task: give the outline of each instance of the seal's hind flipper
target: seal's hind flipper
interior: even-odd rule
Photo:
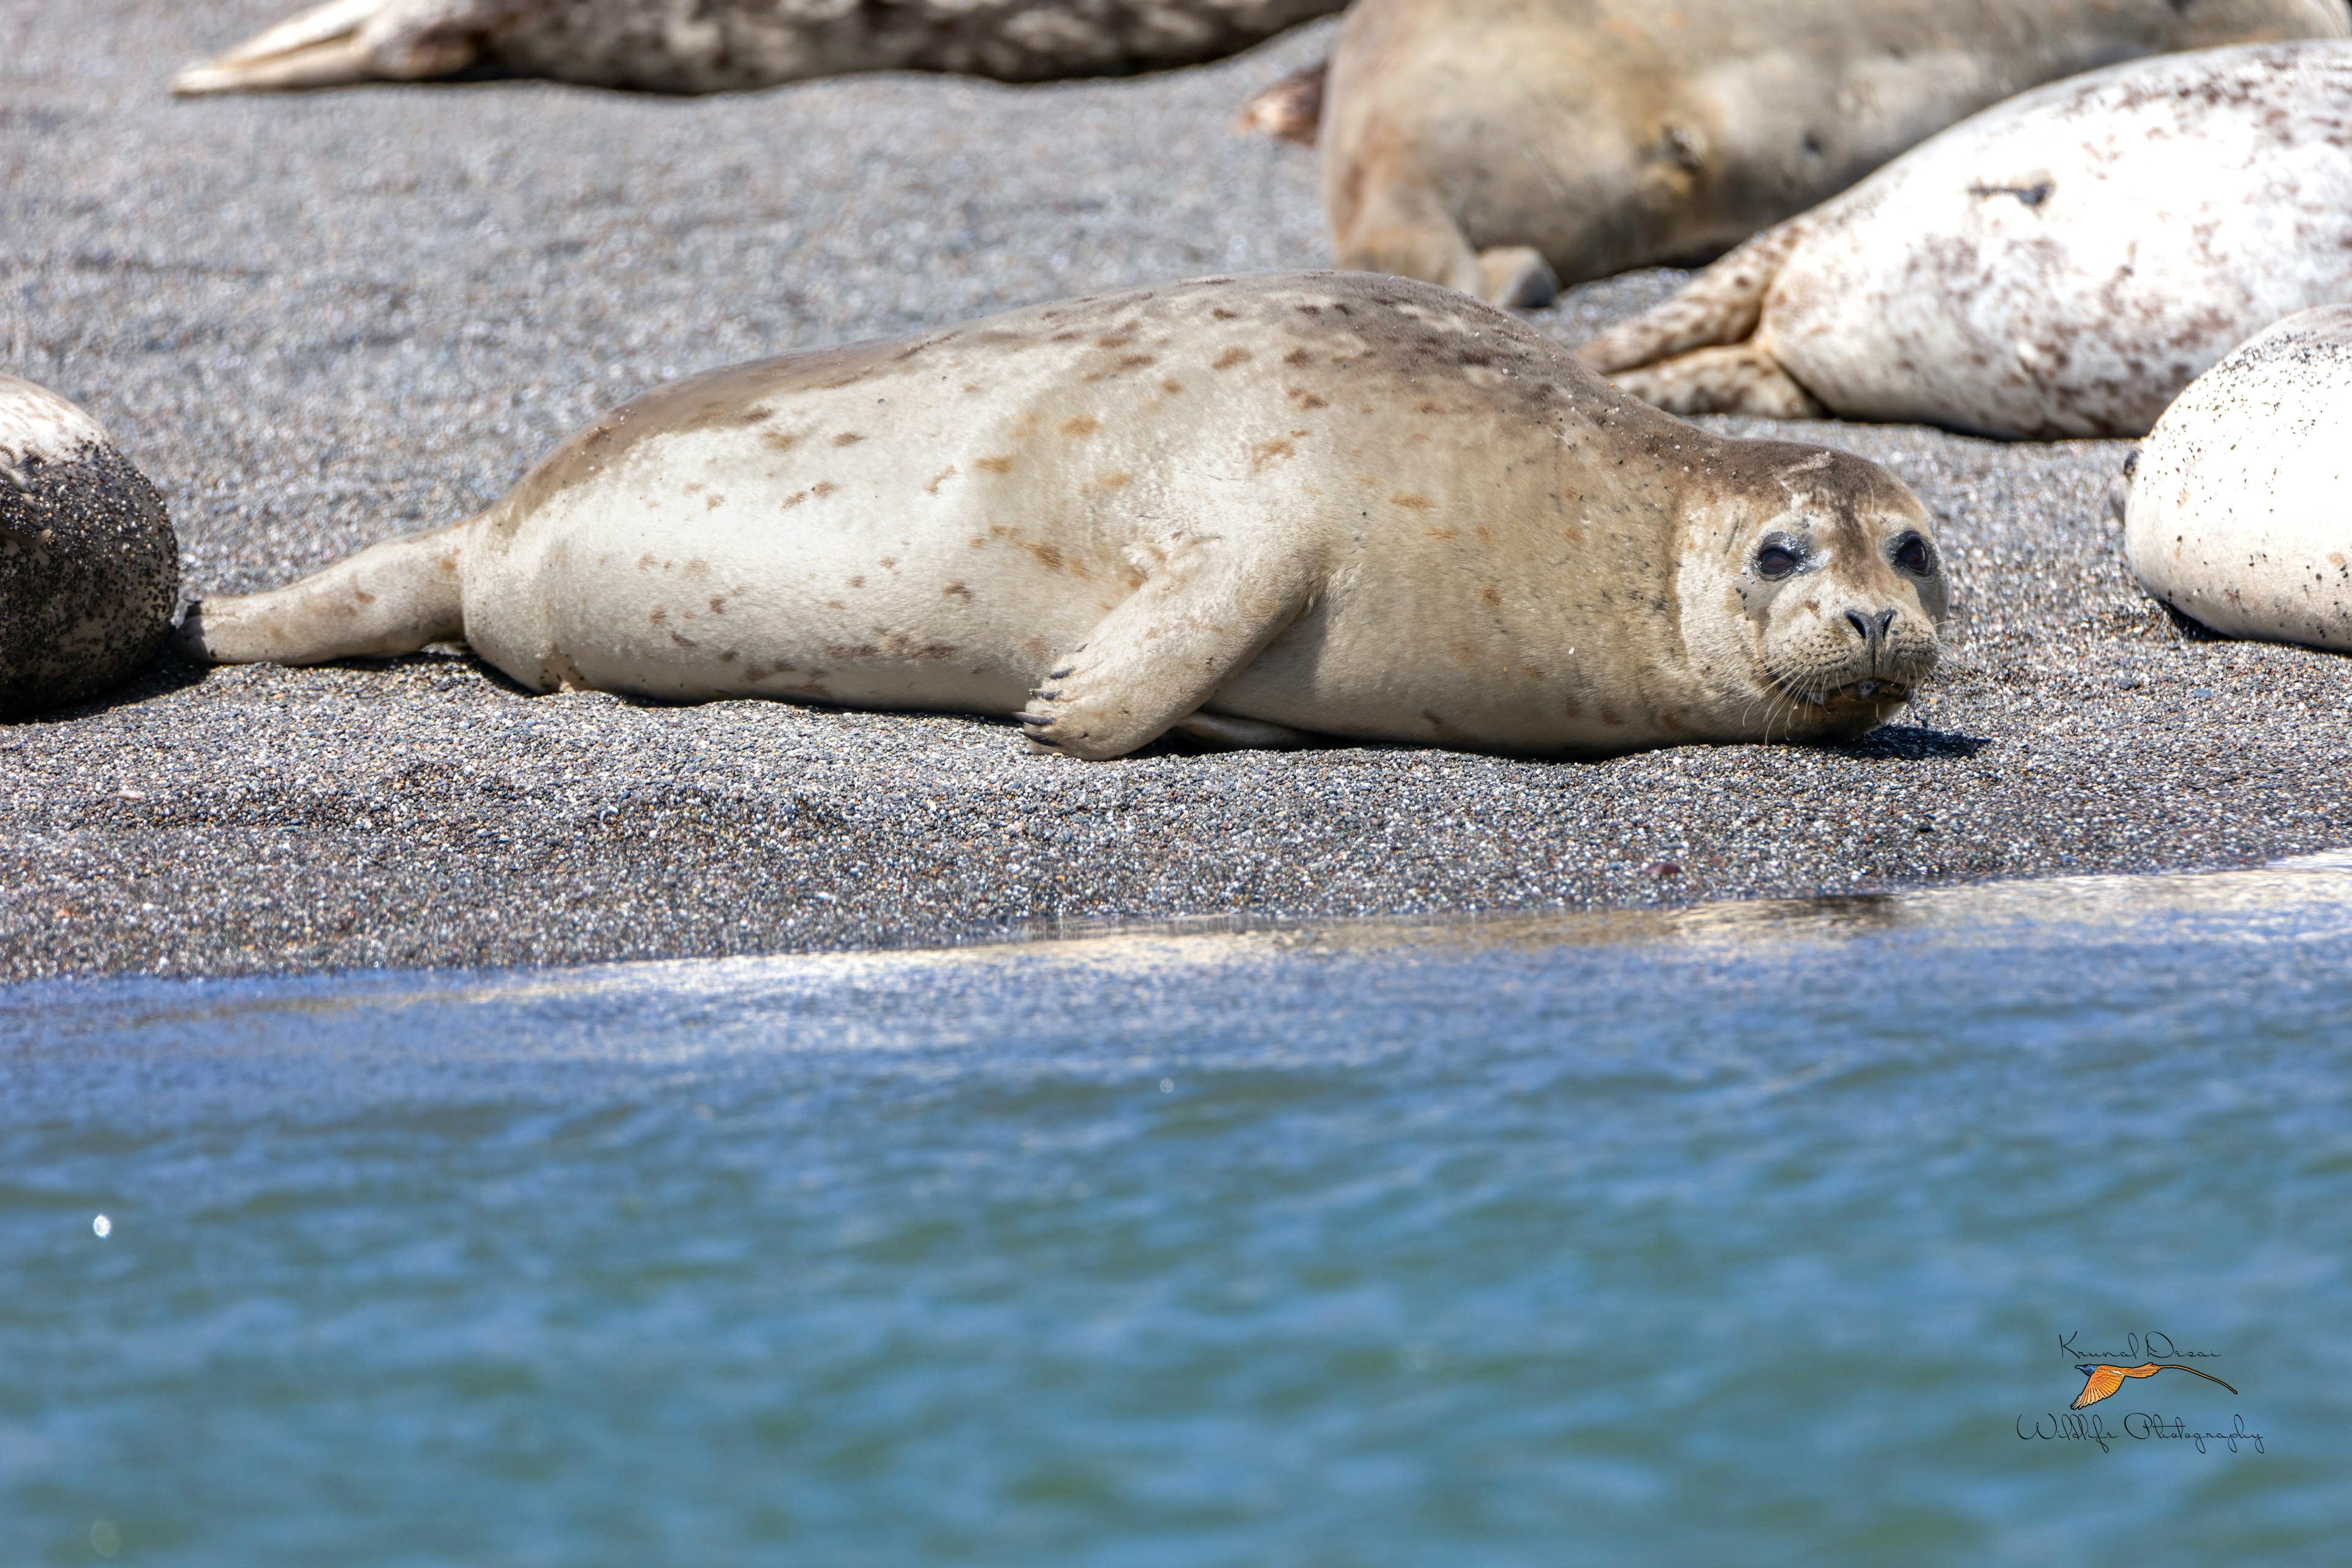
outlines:
[[[1231,126],[1236,134],[1263,134],[1308,149],[1317,146],[1324,105],[1329,62],[1328,58],[1277,79],[1247,100]]]
[[[361,37],[368,22],[383,8],[386,0],[331,0],[275,26],[220,55],[182,69],[173,77],[169,89],[175,97],[351,84],[373,79],[374,75]]]
[[[1612,376],[1618,387],[1651,405],[1675,415],[1729,414],[1787,419],[1825,417],[1824,407],[1759,345],[1750,342],[1730,347],[1705,348]]]
[[[474,64],[479,51],[477,40],[446,15],[429,14],[409,18],[401,0],[331,0],[270,28],[219,56],[183,69],[173,78],[170,89],[176,97],[331,87],[382,80],[415,80],[450,74]]]
[[[1651,364],[1690,351],[1741,343],[1755,332],[1767,292],[1804,230],[1801,220],[1779,225],[1739,246],[1706,268],[1673,298],[1589,342],[1576,351],[1579,360],[1603,375]]]
[[[192,606],[173,642],[179,654],[198,662],[216,664],[269,662],[286,665],[312,665],[349,658],[388,657],[419,650],[430,642],[457,639],[465,635],[460,575],[465,522],[380,543],[278,590],[201,602]]]

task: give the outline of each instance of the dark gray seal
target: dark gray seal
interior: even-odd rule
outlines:
[[[850,72],[898,69],[939,71],[1019,82],[1129,73],[1202,63],[1239,52],[1293,25],[1341,9],[1342,0],[700,0],[688,6],[673,0],[330,0],[175,76],[171,89],[183,96],[433,79],[471,70],[654,91],[696,93],[747,89]]]
[[[99,424],[77,405],[34,384],[0,374],[0,717],[16,717],[76,701],[121,682],[153,659],[170,632],[179,590],[178,549],[162,495],[115,447]]]

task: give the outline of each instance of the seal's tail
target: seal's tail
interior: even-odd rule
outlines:
[[[1719,413],[1740,414],[1783,419],[1821,418],[1825,409],[1760,346],[1751,342],[1732,346],[1698,349],[1664,361],[1619,373],[1611,378],[1621,389],[1657,407],[1683,416]]]
[[[1759,323],[1765,297],[1804,230],[1802,220],[1792,220],[1769,229],[1738,247],[1700,273],[1675,297],[1585,343],[1576,353],[1588,367],[1605,375],[1652,364],[1691,351],[1739,344],[1753,335]]]
[[[175,647],[185,658],[214,664],[264,662],[307,666],[348,658],[384,657],[417,651],[430,642],[462,638],[464,626],[460,570],[467,522],[374,545],[281,589],[206,601],[192,606],[175,638]]]

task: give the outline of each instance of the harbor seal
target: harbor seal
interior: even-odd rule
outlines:
[[[1913,151],[1851,192],[1735,249],[1672,300],[1586,344],[1581,356],[1635,394],[1670,410],[1921,422],[1982,435],[2034,438],[2140,436],[2191,380],[2242,341],[2284,315],[2352,295],[2352,43],[2312,42],[2221,49],[2139,61],[2049,86],[1979,115]]]
[[[2126,549],[2132,570],[2149,595],[2198,623],[2226,635],[2352,651],[2352,458],[2342,440],[2352,423],[2352,305],[2334,305],[2295,314],[2247,342],[2197,379],[2160,417],[2134,458],[2126,481]]]
[[[1372,274],[1315,273],[1208,279],[1028,309],[922,337],[795,354],[691,378],[628,403],[562,447],[477,519],[370,549],[282,590],[199,605],[182,636],[198,658],[306,663],[405,651],[456,636],[531,691],[588,687],[672,700],[770,696],[860,707],[1015,715],[1038,744],[1091,760],[1121,756],[1176,726],[1231,744],[1286,744],[1305,732],[1513,752],[1598,755],[1693,741],[1845,740],[1894,713],[1935,662],[1947,595],[1928,514],[1897,479],[1859,458],[1811,447],[1718,438],[1622,395],[1516,319],[1447,289]]]
[[[1339,10],[1345,0],[705,0],[689,6],[668,0],[329,0],[173,77],[170,89],[182,96],[432,79],[473,71],[682,94],[742,90],[851,72],[898,69],[959,73],[1014,82],[1129,73],[1201,63],[1235,53],[1296,24]]]
[[[178,549],[162,495],[118,450],[102,427],[80,407],[36,384],[0,374],[0,716],[16,717],[80,700],[124,679],[152,660],[167,638],[178,600]]]
[[[1426,278],[1507,304],[1541,305],[1554,288],[1650,265],[1700,261],[1831,196],[1931,134],[2021,90],[2083,71],[2159,52],[2231,44],[2352,36],[2342,0],[1358,0],[1342,25],[1330,68],[1322,128],[1324,200],[1338,265]]]

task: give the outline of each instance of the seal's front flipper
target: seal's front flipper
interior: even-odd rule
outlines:
[[[1540,251],[1527,246],[1496,247],[1479,253],[1477,259],[1483,281],[1483,297],[1490,303],[1504,309],[1542,309],[1554,303],[1559,291],[1559,279]]]
[[[172,78],[171,91],[178,96],[331,87],[380,80],[415,80],[450,74],[473,64],[480,53],[478,40],[445,5],[410,16],[418,7],[400,0],[331,0],[272,27],[215,58],[186,68]]]
[[[306,666],[348,658],[386,657],[416,651],[430,642],[457,639],[465,635],[459,569],[466,523],[380,543],[279,590],[202,602],[192,606],[174,640],[176,652],[198,662],[219,664],[265,662]]]
[[[1333,180],[1327,167],[1327,207],[1333,232],[1338,266],[1342,269],[1389,274],[1438,283],[1483,299],[1489,281],[1477,256],[1440,195],[1417,171],[1407,168],[1387,169],[1348,211],[1340,198],[1349,182]]]
[[[1704,349],[1618,374],[1611,379],[1622,390],[1657,407],[1676,415],[1728,414],[1788,419],[1825,417],[1826,410],[1760,345],[1750,342],[1735,347]]]
[[[1074,756],[1097,761],[1125,755],[1190,718],[1262,727],[1198,713],[1201,706],[1294,621],[1308,601],[1312,571],[1304,554],[1253,555],[1224,540],[1213,538],[1192,542],[1095,627],[1087,640],[1051,670],[1020,718],[1033,743]]]
[[[1651,364],[1693,350],[1741,343],[1754,335],[1766,295],[1805,229],[1800,220],[1772,227],[1737,247],[1694,278],[1679,293],[1651,310],[1591,340],[1576,351],[1578,359],[1603,375]]]

